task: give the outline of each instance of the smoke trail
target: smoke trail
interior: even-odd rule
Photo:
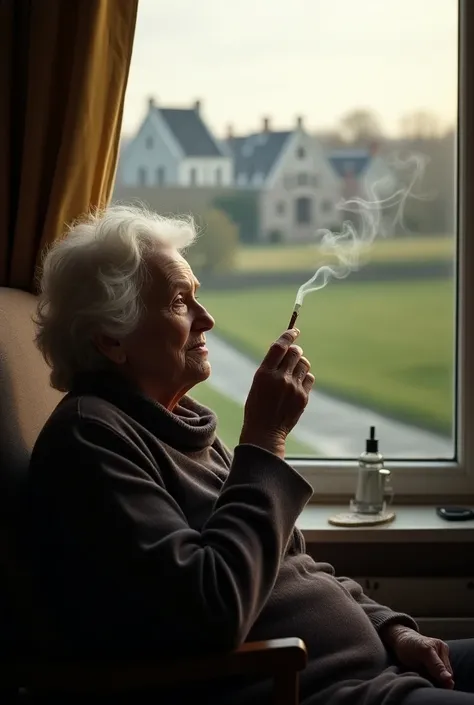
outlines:
[[[405,231],[404,214],[406,204],[409,199],[428,200],[433,196],[426,194],[415,194],[413,191],[416,184],[423,176],[428,157],[418,154],[413,154],[405,160],[393,158],[391,163],[394,172],[408,172],[408,184],[399,188],[392,194],[384,198],[378,198],[378,193],[387,182],[386,178],[365,186],[368,194],[368,200],[358,197],[342,200],[337,205],[337,209],[358,215],[360,232],[351,220],[344,221],[340,232],[333,232],[328,229],[319,229],[316,233],[316,237],[320,238],[319,250],[326,262],[320,266],[312,277],[298,289],[295,305],[299,308],[307,294],[325,287],[331,277],[343,279],[366,263],[371,246],[378,235],[385,237],[391,233],[396,225],[401,226]],[[382,215],[389,210],[393,210],[394,214],[389,227],[383,222]]]

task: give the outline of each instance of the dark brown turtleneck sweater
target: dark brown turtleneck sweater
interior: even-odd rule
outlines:
[[[85,377],[59,405],[41,433],[33,452],[29,480],[31,529],[30,536],[36,585],[52,618],[65,654],[116,655],[166,654],[231,649],[248,640],[298,636],[306,642],[310,662],[301,679],[302,702],[314,705],[390,705],[414,688],[430,684],[414,674],[400,674],[390,663],[377,631],[391,621],[417,627],[408,616],[396,614],[368,599],[354,581],[335,577],[331,566],[316,562],[304,552],[304,542],[294,523],[311,495],[311,487],[291,466],[264,450],[250,445],[238,445],[232,457],[216,437],[216,418],[212,412],[186,397],[172,414],[111,374]],[[204,685],[193,691],[194,702],[264,704],[269,694],[269,684],[236,680]],[[173,692],[173,703],[187,694]]]

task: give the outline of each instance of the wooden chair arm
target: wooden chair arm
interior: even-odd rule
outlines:
[[[17,675],[18,681],[34,694],[45,692],[51,693],[102,694],[168,686],[178,683],[207,680],[215,678],[243,674],[251,674],[266,677],[278,677],[282,674],[296,674],[306,666],[307,656],[305,644],[299,638],[286,638],[259,642],[249,642],[233,652],[193,659],[175,660],[168,662],[112,663],[47,663],[29,664],[21,668]]]

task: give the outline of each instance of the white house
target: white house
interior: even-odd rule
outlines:
[[[212,134],[202,119],[200,101],[196,102],[193,107],[188,109],[168,108],[159,106],[151,98],[148,103],[148,111],[136,135],[126,145],[120,157],[116,181],[122,186],[230,186],[233,181],[233,173],[232,160]]]
[[[269,119],[264,120],[261,132],[243,137],[233,137],[230,133],[227,139],[227,146],[234,158],[234,178],[236,187],[260,190],[260,231],[262,240],[275,242],[306,241],[313,238],[318,228],[333,227],[339,223],[340,215],[336,210],[335,206],[340,197],[340,180],[327,158],[320,142],[305,131],[302,119],[298,118],[295,128],[289,131],[272,131]]]

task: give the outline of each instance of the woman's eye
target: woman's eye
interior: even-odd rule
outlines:
[[[177,307],[181,307],[181,306],[185,305],[185,301],[183,296],[182,295],[178,295],[173,302],[173,305]]]

